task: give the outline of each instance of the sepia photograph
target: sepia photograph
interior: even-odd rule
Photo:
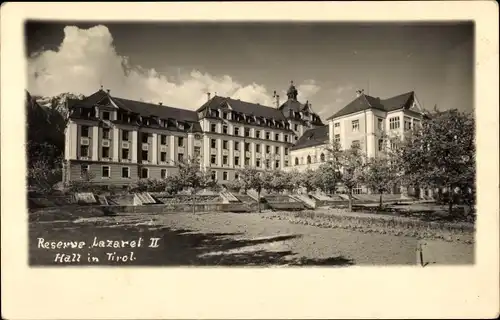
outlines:
[[[24,27],[28,69],[26,95],[30,265],[95,265],[304,266],[401,265],[465,265],[474,263],[475,207],[475,127],[473,93],[474,23],[465,21],[434,23],[338,23],[334,22],[224,23],[132,23],[27,21]]]

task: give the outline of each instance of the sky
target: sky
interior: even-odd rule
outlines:
[[[207,92],[270,106],[274,106],[273,92],[277,90],[281,102],[286,101],[286,92],[292,80],[299,91],[298,100],[302,102],[309,101],[316,112],[325,119],[355,99],[357,89],[364,89],[365,93],[382,99],[411,91],[415,92],[423,108],[431,110],[435,105],[442,110],[454,108],[464,111],[473,111],[474,55],[474,24],[465,22],[404,24],[332,23],[146,23],[111,23],[101,22],[83,23],[34,21],[26,23],[25,34],[26,54],[28,69],[28,91],[34,95],[51,96],[66,92],[88,95],[103,87],[111,90],[112,96],[157,103],[179,108],[198,109],[207,99]]]

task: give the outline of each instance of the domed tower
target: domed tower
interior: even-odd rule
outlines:
[[[287,95],[288,99],[297,100],[298,92],[296,88],[293,83],[293,81],[291,81],[291,84],[287,92]]]

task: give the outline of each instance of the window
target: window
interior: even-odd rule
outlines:
[[[226,181],[228,180],[228,172],[224,171],[223,174],[223,180]]]
[[[250,149],[250,143],[245,143],[244,147],[244,151],[249,151]]]
[[[377,120],[377,126],[379,130],[383,130],[383,119],[379,118]]]
[[[200,156],[201,152],[201,148],[196,146],[194,148],[194,156],[196,157]]]
[[[184,147],[184,138],[182,137],[178,137],[178,147]]]
[[[359,120],[354,120],[350,123],[352,123],[352,131],[354,132],[358,132],[359,130]]]
[[[195,134],[194,137],[195,140],[200,140],[201,139],[201,135],[199,134]]]
[[[103,139],[109,139],[110,135],[110,129],[108,128],[104,128],[102,129]]]
[[[223,156],[223,165],[227,165],[228,163],[228,156]]]
[[[248,157],[246,157],[244,161],[244,165],[247,166],[251,165],[250,164],[250,158]]]
[[[235,141],[234,144],[234,150],[239,151],[239,142]]]
[[[257,144],[256,147],[256,152],[259,153],[261,152],[261,145]]]
[[[260,134],[260,130],[256,130],[255,133],[256,138],[261,138]]]
[[[416,128],[420,127],[420,120],[415,119],[413,120],[414,128]]]
[[[239,180],[239,175],[236,171],[235,176],[235,180]]]
[[[110,112],[104,111],[103,114],[103,119],[106,120],[110,120]]]
[[[216,164],[216,155],[211,155],[211,164]]]
[[[393,117],[389,119],[390,128],[391,130],[400,128],[400,121],[399,116],[397,117]]]
[[[239,127],[235,127],[234,130],[234,135],[239,136]]]
[[[234,159],[234,164],[235,166],[239,166],[240,165],[239,162],[239,158],[237,155]]]
[[[109,147],[102,147],[102,158],[109,158]]]
[[[270,146],[266,146],[266,153],[270,153]]]
[[[102,177],[105,178],[109,178],[110,176],[110,167],[108,166],[103,166],[102,169]]]
[[[269,132],[265,132],[265,139],[269,140],[270,138],[270,133]]]
[[[296,124],[294,124],[294,130],[297,131],[298,131],[298,125]]]
[[[223,111],[222,116],[224,119],[228,118],[228,116],[226,112],[224,112]]]
[[[325,157],[324,153],[321,153],[320,157],[320,161],[323,162],[325,161]]]
[[[256,167],[261,167],[261,163],[260,159],[257,159],[256,162]]]
[[[89,146],[85,145],[82,145],[80,148],[80,156],[83,157],[88,157],[89,155]]]
[[[211,127],[210,131],[212,132],[216,132],[217,131],[217,127],[216,124],[211,124],[210,129]]]
[[[340,142],[340,134],[335,134],[334,137],[334,141],[338,143]]]
[[[89,137],[89,126],[83,126],[82,124],[81,129],[81,136],[84,137]]]
[[[309,154],[307,157],[307,164],[311,164],[311,157]]]
[[[177,156],[178,160],[178,162],[183,162],[184,160],[184,155],[183,153],[179,153]]]
[[[285,134],[284,137],[284,141],[287,142],[288,142],[288,135]]]
[[[286,160],[285,159],[284,166],[287,167],[289,166],[289,162]]]
[[[249,128],[245,128],[244,133],[245,137],[249,137],[250,135],[250,129]]]
[[[289,149],[287,148],[284,149],[285,155],[288,155],[289,153]]]
[[[167,156],[166,152],[161,152],[160,155],[160,161],[162,162],[166,162],[167,158]]]
[[[383,151],[384,144],[384,140],[383,139],[379,139],[378,142],[378,151]]]
[[[148,138],[150,136],[146,133],[142,133],[142,143],[148,143]]]
[[[294,140],[297,141],[298,139],[297,135],[296,137],[295,135]]]
[[[146,150],[142,150],[141,154],[141,158],[143,161],[147,161],[149,160],[148,157],[148,151]]]
[[[351,148],[359,148],[360,146],[360,141],[358,140],[353,140],[351,144]]]
[[[228,134],[228,126],[226,125],[224,125],[222,129],[223,133],[224,134]]]
[[[129,141],[129,131],[125,130],[123,130],[122,133],[122,140],[125,141]]]
[[[341,127],[340,126],[340,122],[336,122],[335,124],[334,122],[334,127],[337,128]]]
[[[299,159],[297,158],[296,157],[294,163],[295,161],[295,165],[299,165]]]
[[[265,161],[265,166],[268,170],[270,167],[270,162],[267,158]]]
[[[127,167],[122,167],[122,178],[130,178],[130,169]]]
[[[216,139],[211,139],[211,148],[216,148]]]
[[[223,149],[227,150],[228,148],[228,141],[227,140],[223,140],[223,141],[222,145],[223,143]]]
[[[161,135],[160,140],[161,145],[166,145],[167,143],[167,136],[165,135]]]
[[[165,169],[161,169],[161,179],[165,179],[167,176],[167,170]]]
[[[211,171],[211,178],[212,180],[216,180],[216,171]]]
[[[392,141],[391,140],[390,145],[391,150],[395,150],[397,149],[397,145],[396,142]]]
[[[277,145],[275,148],[275,153],[278,154],[279,154],[279,148]]]
[[[280,166],[280,162],[281,161],[277,160],[275,162],[275,168],[279,168]]]
[[[141,171],[141,178],[148,178],[149,176],[149,169],[147,168],[142,168]]]
[[[129,157],[129,149],[122,149],[122,159],[128,159]]]
[[[86,164],[82,164],[81,167],[81,176],[84,176],[88,174],[89,170],[89,165]]]
[[[412,126],[411,128],[411,118],[407,117],[405,117],[404,120],[404,129],[405,131],[410,130],[411,130]]]
[[[279,138],[279,134],[275,134],[275,140],[277,141],[281,140]]]

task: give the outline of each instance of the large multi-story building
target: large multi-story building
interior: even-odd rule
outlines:
[[[177,169],[176,164],[189,158],[198,158],[203,169],[209,170],[215,179],[222,183],[238,178],[236,169],[249,166],[261,169],[284,169],[292,165],[290,161],[290,149],[304,132],[324,125],[309,103],[301,103],[297,100],[298,92],[292,82],[287,94],[288,100],[280,105],[276,95],[276,107],[271,107],[220,96],[209,97],[208,101],[195,111],[124,99],[112,96],[109,91],[100,90],[82,100],[68,100],[69,117],[65,133],[64,182],[82,180],[89,173],[95,183],[112,185],[125,185],[143,178],[153,178],[160,179],[175,173]]]

